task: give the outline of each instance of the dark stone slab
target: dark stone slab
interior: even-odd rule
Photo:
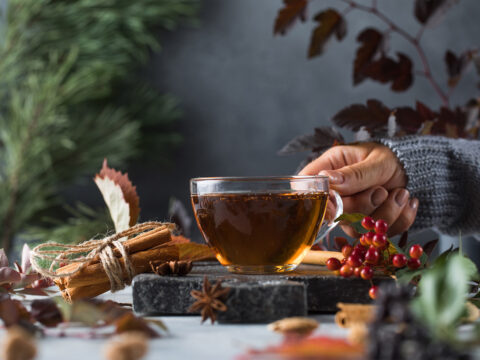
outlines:
[[[187,310],[194,301],[189,292],[194,289],[201,289],[204,276],[207,276],[210,282],[215,282],[220,278],[224,280],[225,285],[232,289],[227,300],[228,312],[219,315],[219,322],[265,322],[288,316],[297,316],[305,314],[305,300],[308,312],[337,312],[336,303],[342,302],[367,303],[371,301],[368,296],[369,282],[358,278],[350,278],[346,279],[334,275],[323,267],[312,265],[302,265],[295,271],[287,274],[267,275],[244,275],[232,274],[220,265],[212,263],[195,264],[191,273],[184,277],[168,276],[159,276],[152,274],[143,274],[136,276],[133,282],[133,305],[136,312],[146,314],[187,314]],[[393,280],[386,277],[375,280],[376,285],[381,282]]]
[[[253,282],[231,281],[225,282],[225,286],[231,287],[226,303],[227,311],[218,313],[218,321],[221,323],[263,323],[275,321],[286,317],[307,315],[307,307],[306,290],[304,284],[286,280],[278,279],[280,280],[262,280]]]

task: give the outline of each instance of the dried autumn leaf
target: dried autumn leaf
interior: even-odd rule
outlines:
[[[395,116],[397,125],[407,134],[416,134],[423,124],[424,120],[422,116],[414,109],[409,107],[400,107],[395,110]]]
[[[0,267],[7,267],[9,266],[9,262],[8,258],[5,253],[3,249],[0,249]]]
[[[430,256],[437,244],[438,244],[439,240],[440,239],[435,239],[426,243],[423,247],[424,253],[428,256]]]
[[[139,204],[139,199],[136,191],[136,187],[132,185],[127,175],[108,167],[106,159],[104,161],[103,166],[99,174],[96,175],[94,180],[100,190],[109,210],[117,232],[122,231],[136,224],[140,211]]]
[[[414,14],[418,21],[426,26],[433,26],[439,23],[447,11],[450,7],[458,2],[458,0],[416,0],[415,3]]]
[[[8,295],[4,294],[0,299],[0,319],[5,323],[3,324],[7,327],[24,322],[29,323],[31,322],[31,317],[28,311],[20,301],[11,299]]]
[[[47,327],[54,327],[63,321],[63,317],[56,303],[51,299],[43,299],[41,300],[34,300],[31,304],[31,309],[30,313],[34,319],[42,324]]]
[[[396,73],[392,80],[391,90],[396,91],[404,91],[408,89],[412,85],[413,81],[412,66],[412,62],[409,57],[401,53],[397,53],[399,60],[397,63]]]
[[[465,111],[458,107],[454,110],[444,107],[443,106],[440,110],[437,121],[435,121],[430,132],[435,135],[446,135],[444,136],[455,138],[464,136],[467,119]]]
[[[416,104],[416,109],[424,121],[432,121],[436,119],[438,115],[426,105],[419,101],[417,101]]]
[[[383,40],[383,36],[380,32],[375,29],[371,28],[367,28],[358,35],[357,41],[363,44],[357,49],[357,50],[354,62],[354,69],[353,73],[354,81],[354,85],[361,83],[366,77],[365,70],[378,54],[379,54],[382,47]]]
[[[343,136],[333,127],[319,127],[315,129],[313,134],[308,134],[297,136],[288,142],[278,153],[280,155],[287,155],[305,151],[322,151],[334,145],[336,141],[341,143],[345,142]]]
[[[363,359],[365,354],[363,345],[352,344],[345,339],[322,336],[316,337],[310,337],[294,341],[285,341],[279,345],[269,346],[262,350],[249,350],[248,354],[241,358],[245,360],[250,360],[267,358],[298,359],[296,358],[321,359]]]
[[[198,261],[208,260],[212,260],[216,259],[214,252],[206,245],[190,242],[188,243],[180,243],[176,245],[179,251],[179,260],[188,260],[193,262]]]
[[[190,236],[191,225],[193,221],[191,216],[189,214],[182,202],[177,199],[172,197],[169,202],[168,215],[172,223],[176,224],[178,232],[186,237]]]
[[[4,267],[0,268],[0,284],[11,283],[13,283],[21,281],[21,277],[20,273],[13,269],[8,267]]]
[[[291,26],[299,19],[303,22],[306,20],[306,14],[307,0],[284,0],[284,7],[279,10],[277,16],[275,20],[274,29],[274,34],[279,34],[284,35]]]
[[[349,106],[339,111],[332,119],[334,123],[341,127],[347,128],[351,130],[356,131],[363,127],[371,133],[377,130],[385,129],[388,123],[388,119],[392,111],[384,105],[378,100],[371,99],[367,101],[367,105],[355,104]]]
[[[398,243],[398,247],[403,250],[405,251],[406,249],[408,238],[408,231],[404,231],[406,232],[403,232],[400,239]]]
[[[404,91],[410,87],[413,81],[412,68],[412,62],[407,56],[401,53],[398,53],[398,62],[388,57],[384,56],[375,61],[365,64],[363,72],[364,76],[379,82],[384,83],[392,82],[391,89],[394,91]]]
[[[445,54],[444,60],[445,60],[447,71],[449,77],[448,82],[449,87],[455,87],[460,79],[463,73],[471,61],[473,57],[473,51],[466,51],[462,53],[458,56],[453,53],[452,51],[448,50]]]
[[[114,324],[116,329],[116,333],[119,334],[132,331],[140,332],[146,335],[151,338],[155,338],[160,336],[156,331],[152,329],[144,319],[137,317],[131,313],[127,313],[119,318]]]
[[[319,23],[313,31],[309,48],[308,57],[311,58],[322,54],[325,46],[329,39],[334,35],[336,36],[339,41],[345,37],[346,33],[346,23],[341,15],[335,9],[327,9],[317,14],[314,18],[315,21]]]

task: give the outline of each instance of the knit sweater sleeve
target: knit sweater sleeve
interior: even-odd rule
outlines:
[[[383,144],[389,147],[397,156],[404,168],[408,179],[407,188],[413,197],[419,198],[419,207],[416,219],[412,229],[436,228],[443,233],[457,235],[460,231],[464,234],[480,233],[480,141],[474,140],[452,139],[436,136],[410,136],[408,137],[378,140]]]

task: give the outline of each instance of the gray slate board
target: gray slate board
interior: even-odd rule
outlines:
[[[209,263],[203,263],[195,265],[191,273],[184,277],[172,276],[160,276],[153,274],[140,274],[135,277],[133,283],[133,304],[135,312],[147,315],[171,315],[188,314],[188,309],[194,300],[189,293],[194,289],[200,290],[205,276],[213,283],[222,278],[225,285],[231,288],[226,304],[228,309],[225,313],[218,313],[219,322],[235,322],[239,323],[266,322],[290,316],[303,316],[310,312],[337,312],[336,303],[341,302],[368,303],[370,300],[368,296],[370,282],[356,278],[345,279],[334,275],[323,267],[312,265],[301,265],[296,271],[284,274],[272,275],[243,275],[231,274],[222,266]],[[388,278],[382,278],[374,282],[394,281]]]

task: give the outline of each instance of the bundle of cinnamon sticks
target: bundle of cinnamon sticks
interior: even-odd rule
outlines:
[[[179,259],[179,249],[172,240],[170,228],[166,227],[159,227],[154,229],[140,234],[123,242],[124,247],[134,268],[135,274],[143,273],[150,271],[150,261],[157,260],[170,261]],[[99,255],[97,255],[81,270],[69,276],[53,279],[60,289],[64,298],[70,302],[80,299],[93,297],[101,294],[109,290],[111,286],[109,279],[101,263]],[[59,274],[71,273],[83,265],[75,262],[59,268],[55,273]],[[123,276],[125,280],[128,278],[125,268],[125,261],[121,255],[119,250],[114,249],[114,254],[118,258],[124,270]]]

